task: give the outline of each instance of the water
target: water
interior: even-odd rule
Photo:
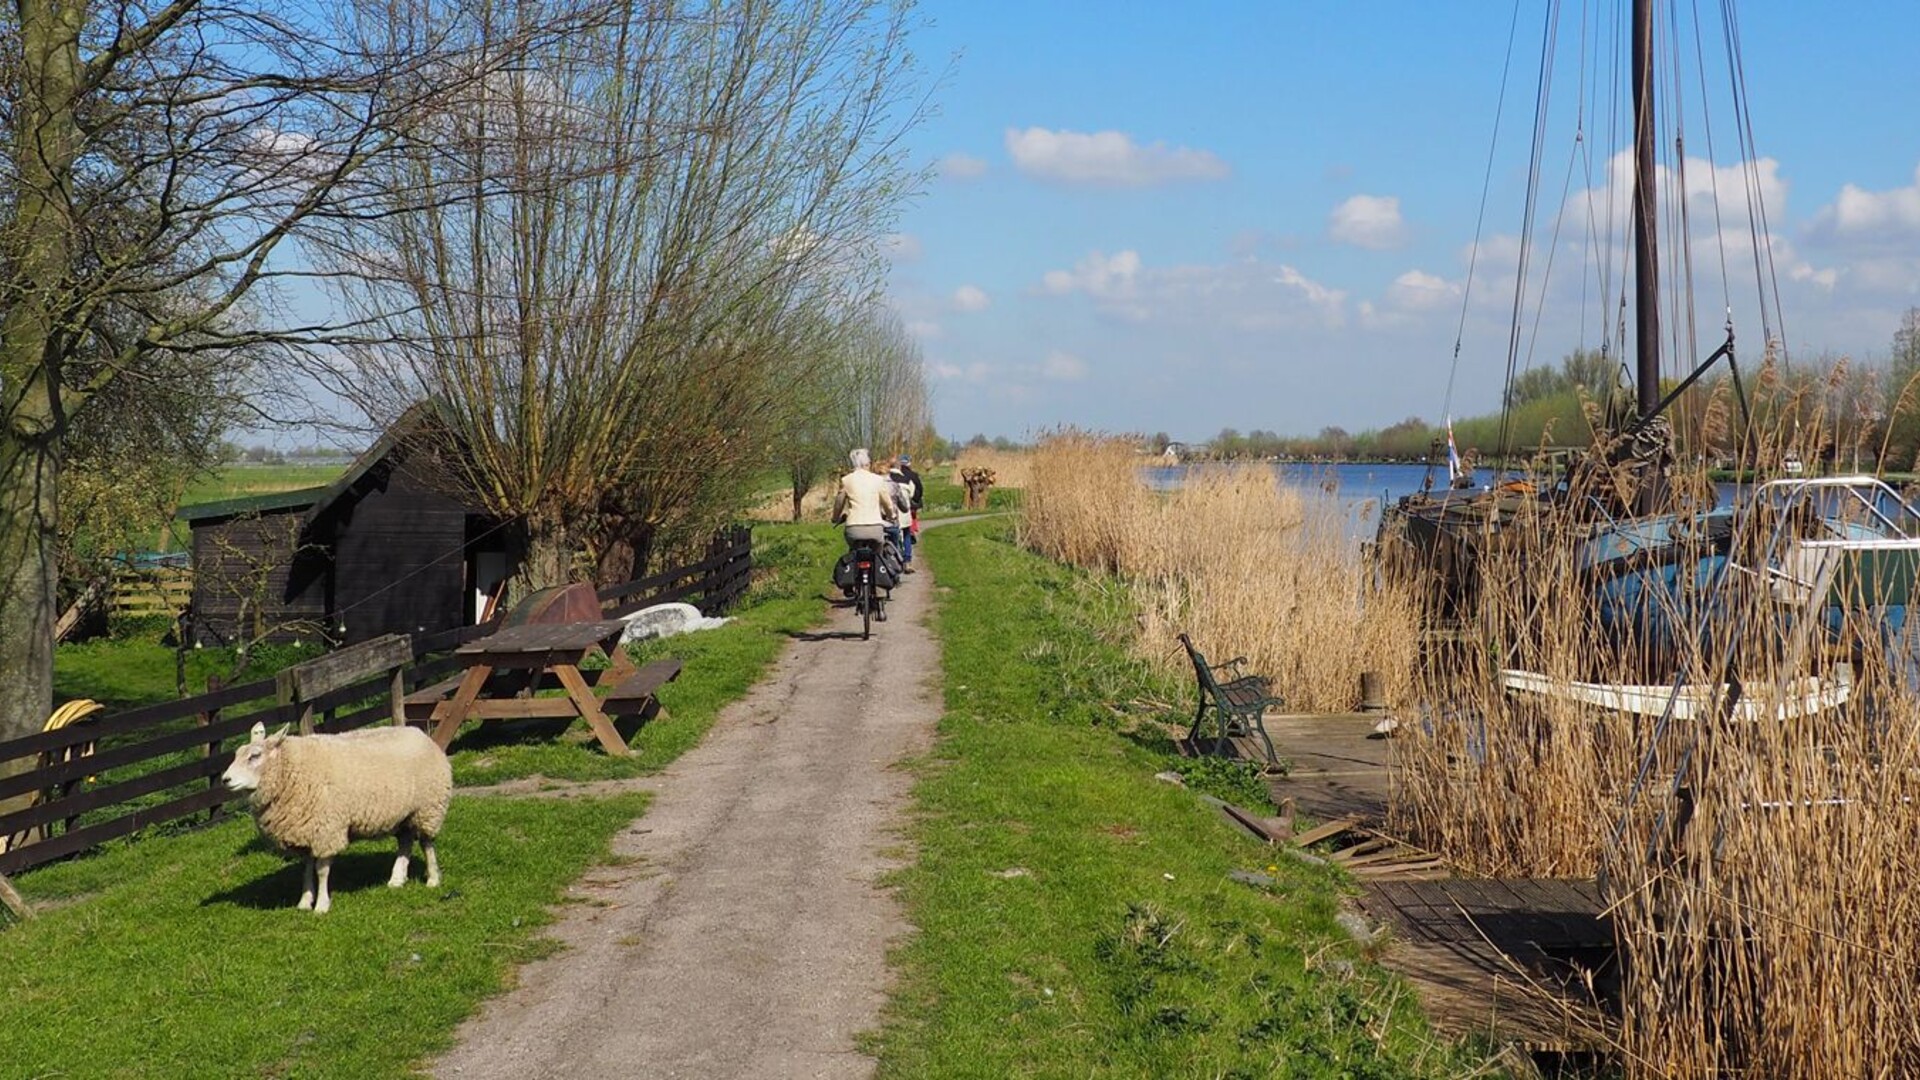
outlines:
[[[1332,499],[1347,518],[1347,534],[1355,540],[1370,540],[1376,532],[1382,507],[1423,489],[1429,475],[1429,467],[1419,464],[1361,463],[1333,464],[1298,462],[1268,462],[1279,483],[1296,488],[1309,499]],[[1237,467],[1220,463],[1199,463],[1190,465],[1157,466],[1141,469],[1144,480],[1157,491],[1179,488],[1191,471]],[[1747,490],[1738,484],[1716,484],[1719,506],[1733,505]],[[1447,484],[1446,469],[1442,466],[1430,470],[1434,492],[1442,492]],[[1475,486],[1491,485],[1496,476],[1495,470],[1482,468],[1474,471]]]
[[[1299,489],[1309,499],[1332,499],[1347,519],[1347,534],[1356,541],[1374,537],[1382,507],[1404,496],[1421,491],[1430,471],[1422,464],[1277,462],[1268,464],[1281,484]],[[1227,468],[1235,466],[1211,463],[1149,467],[1142,470],[1143,479],[1156,490],[1169,490],[1181,486],[1189,473],[1197,470]],[[1444,466],[1431,470],[1435,490],[1443,490],[1448,482]],[[1495,474],[1492,469],[1478,469],[1473,476],[1477,485],[1492,484]]]

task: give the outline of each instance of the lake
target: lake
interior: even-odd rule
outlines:
[[[1357,539],[1371,539],[1376,529],[1381,506],[1421,490],[1429,473],[1428,466],[1417,464],[1266,462],[1280,483],[1300,489],[1308,498],[1334,498],[1348,516],[1348,534]],[[1202,463],[1188,465],[1146,467],[1141,476],[1157,491],[1179,487],[1191,471],[1236,467],[1228,464]],[[1447,478],[1444,466],[1431,470],[1436,490],[1445,489]],[[1475,482],[1481,485],[1491,484],[1496,473],[1490,469],[1475,470]]]
[[[1333,498],[1348,517],[1348,535],[1358,541],[1374,537],[1382,506],[1421,490],[1429,474],[1428,466],[1417,464],[1326,464],[1295,462],[1264,463],[1273,470],[1280,483],[1300,489],[1308,498]],[[1148,485],[1159,491],[1179,487],[1193,470],[1229,468],[1237,466],[1220,463],[1200,463],[1189,465],[1144,467],[1141,472]],[[1745,490],[1739,485],[1724,483],[1716,485],[1721,505],[1731,505]],[[1491,485],[1496,475],[1494,469],[1475,469],[1474,478],[1477,485]],[[1434,490],[1443,490],[1447,482],[1445,467],[1432,468]],[[1238,467],[1258,467],[1259,463],[1246,463]]]

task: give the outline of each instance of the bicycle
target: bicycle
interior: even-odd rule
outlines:
[[[877,612],[884,621],[883,599],[876,583],[875,567],[880,556],[881,541],[861,540],[854,545],[856,574],[853,597],[856,608],[862,615],[862,640],[870,639],[872,623]]]

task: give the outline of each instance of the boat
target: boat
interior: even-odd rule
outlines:
[[[1445,445],[1449,484],[1436,490],[1437,441],[1426,488],[1384,508],[1373,547],[1387,573],[1400,574],[1420,591],[1427,628],[1446,641],[1473,634],[1484,560],[1504,544],[1528,542],[1508,535],[1517,521],[1549,522],[1551,534],[1572,546],[1579,583],[1603,631],[1588,662],[1593,676],[1642,681],[1556,680],[1521,667],[1502,668],[1502,683],[1511,693],[1559,696],[1635,714],[1662,696],[1684,715],[1718,688],[1681,684],[1680,668],[1731,618],[1727,591],[1763,582],[1776,602],[1765,623],[1742,632],[1772,635],[1805,664],[1862,645],[1818,640],[1861,631],[1856,615],[1870,611],[1880,648],[1904,648],[1906,598],[1920,562],[1920,518],[1891,488],[1872,476],[1809,478],[1798,451],[1798,430],[1779,463],[1784,477],[1758,486],[1744,506],[1677,505],[1667,489],[1677,453],[1667,410],[1717,363],[1726,362],[1743,426],[1751,427],[1730,314],[1724,342],[1663,395],[1655,157],[1652,0],[1633,0],[1633,414],[1608,420],[1589,446],[1484,488],[1458,489],[1450,421]],[[1808,668],[1803,709],[1829,709],[1848,700],[1839,680]]]

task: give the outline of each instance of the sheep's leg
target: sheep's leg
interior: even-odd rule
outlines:
[[[409,827],[403,827],[396,831],[396,839],[398,847],[396,860],[388,883],[389,887],[396,888],[403,886],[406,882],[414,839],[413,830]]]
[[[315,859],[310,855],[305,858],[303,866],[303,888],[299,902],[297,906],[299,910],[311,910],[315,902]]]
[[[438,887],[441,881],[434,841],[433,837],[421,835],[421,844],[427,868],[426,885],[430,887]]]
[[[317,896],[313,909],[315,914],[326,914],[330,909],[329,878],[333,856],[316,858]]]

